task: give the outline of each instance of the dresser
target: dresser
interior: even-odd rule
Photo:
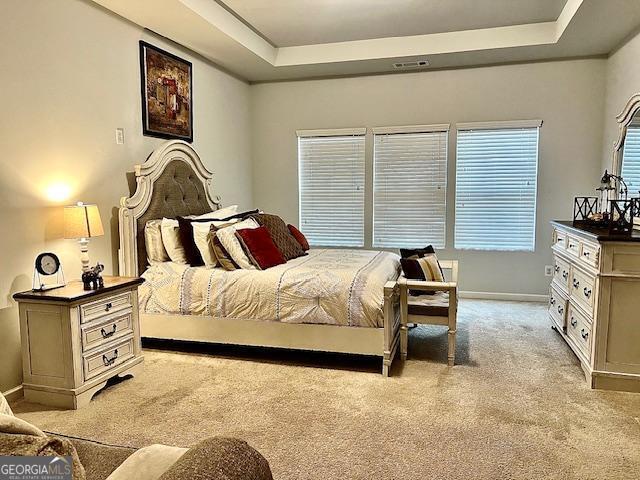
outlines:
[[[590,388],[640,392],[640,232],[635,232],[631,235],[609,235],[608,230],[588,227],[574,227],[571,222],[553,221],[553,246],[554,269],[549,296],[549,315],[553,326],[567,343],[579,360]]]
[[[96,392],[105,386],[111,377],[133,374],[143,361],[139,327],[138,286],[145,280],[138,278],[104,276],[104,289],[85,291],[82,282],[75,281],[62,288],[42,292],[28,291],[15,294],[14,298],[19,305],[23,368],[23,389],[26,401],[65,408],[76,409],[88,403]]]

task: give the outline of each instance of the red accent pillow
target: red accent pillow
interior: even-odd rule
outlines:
[[[254,229],[240,229],[235,232],[242,246],[252,263],[262,270],[278,265],[286,263],[285,259],[274,243],[266,227],[262,226]]]
[[[309,244],[306,238],[302,232],[294,226],[290,224],[287,225],[287,226],[290,232],[301,246],[302,247],[304,251],[308,251],[310,248]]]

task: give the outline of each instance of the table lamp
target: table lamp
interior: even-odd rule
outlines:
[[[90,270],[88,248],[89,238],[104,235],[104,232],[99,211],[97,205],[78,202],[76,205],[64,207],[64,237],[68,239],[78,239],[80,246],[82,270],[84,272]]]

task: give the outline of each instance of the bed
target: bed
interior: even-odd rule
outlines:
[[[166,141],[142,164],[135,167],[136,186],[133,195],[122,199],[119,211],[119,274],[126,276],[143,276],[146,280],[140,290],[140,317],[142,338],[189,341],[307,350],[377,356],[382,359],[382,372],[386,377],[399,346],[400,319],[398,303],[399,293],[396,283],[399,271],[399,257],[393,253],[352,249],[311,249],[307,255],[263,271],[249,270],[224,271],[220,268],[192,267],[171,262],[148,265],[144,237],[144,227],[147,221],[160,218],[202,214],[220,208],[220,198],[211,196],[212,173],[206,169],[196,151],[184,141]]]

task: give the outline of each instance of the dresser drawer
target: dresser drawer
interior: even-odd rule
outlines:
[[[592,268],[598,268],[599,264],[599,247],[590,243],[582,242],[581,248],[580,261]]]
[[[554,258],[554,281],[557,285],[561,287],[564,292],[568,294],[569,290],[570,279],[570,275],[571,269],[570,264],[556,255]]]
[[[549,313],[554,322],[561,330],[566,331],[567,300],[553,285],[550,287],[549,306]]]
[[[132,335],[130,335],[116,342],[113,342],[107,347],[98,351],[83,356],[83,364],[85,381],[89,380],[123,363],[134,356],[134,340]]]
[[[85,323],[102,318],[115,312],[124,310],[128,310],[132,308],[132,296],[130,291],[126,292],[106,297],[105,297],[97,301],[81,305],[80,308],[81,323]]]
[[[560,230],[556,229],[554,229],[553,240],[553,246],[555,246],[558,248],[562,249],[566,249],[567,243],[567,234],[564,232]]]
[[[577,258],[579,258],[581,250],[581,242],[578,238],[568,235],[567,238],[566,251]]]
[[[592,335],[590,323],[585,316],[581,313],[571,303],[568,308],[568,313],[567,334],[585,357],[589,361],[591,358],[591,347]]]
[[[83,352],[85,352],[103,345],[127,334],[133,333],[132,324],[132,312],[125,312],[125,313],[115,316],[105,322],[92,322],[81,327],[82,346]]]
[[[593,312],[595,292],[595,287],[596,279],[592,276],[585,273],[573,267],[571,275],[570,296],[588,312],[591,318],[593,316]],[[592,321],[590,317],[588,321]]]

